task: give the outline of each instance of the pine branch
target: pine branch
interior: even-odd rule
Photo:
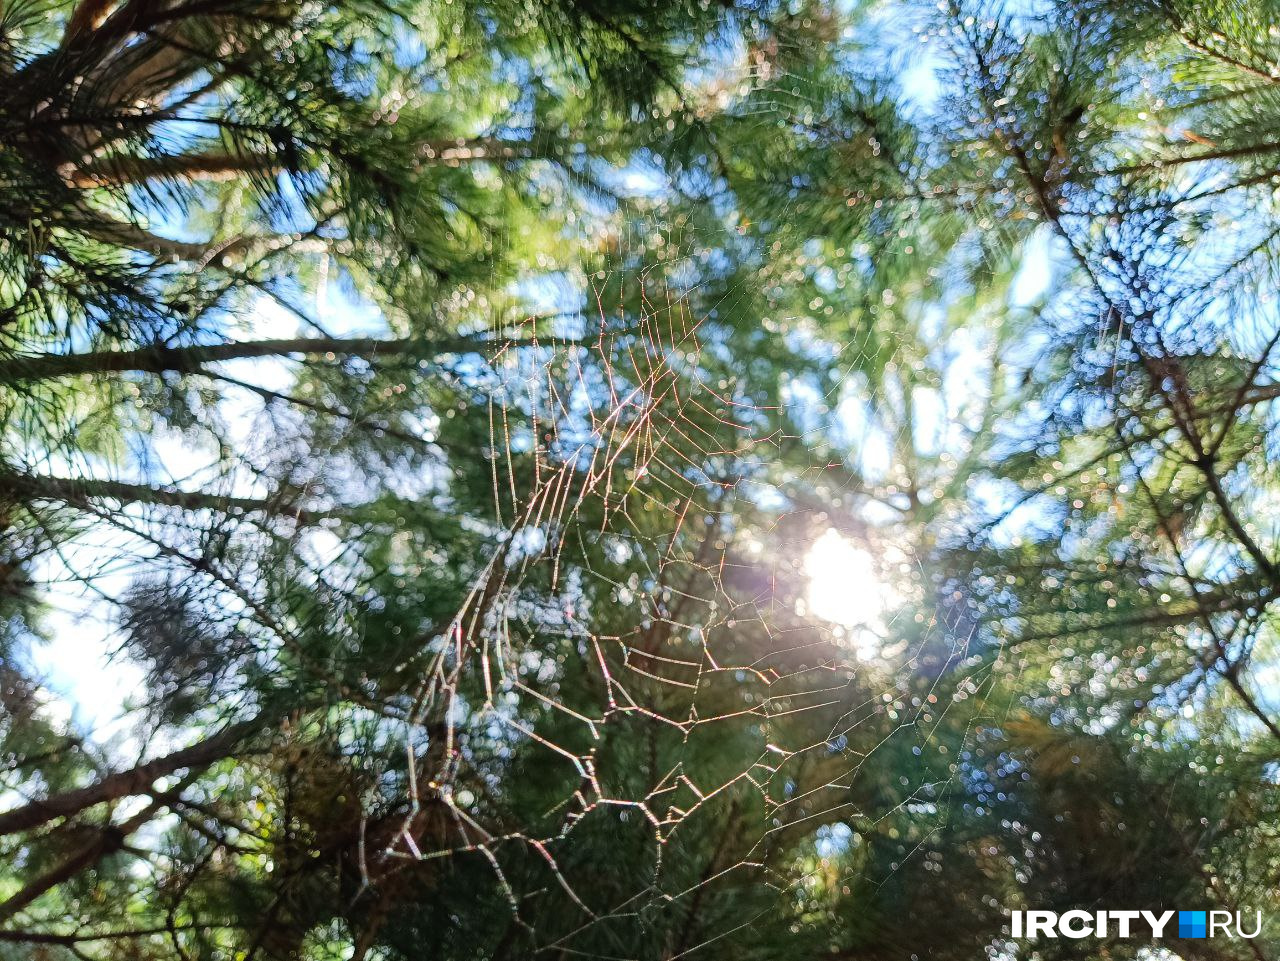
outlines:
[[[1225,160],[1233,160],[1280,152],[1280,142],[1272,141],[1206,150],[1191,154],[1159,158],[1154,160],[1115,167],[1103,171],[1105,177],[1147,172],[1187,164]]]
[[[326,517],[335,516],[336,512],[308,510],[275,500],[229,496],[101,479],[60,477],[48,475],[18,474],[0,474],[0,493],[21,500],[52,500],[75,506],[88,506],[98,500],[113,500],[123,504],[146,504],[175,507],[185,510],[235,511],[288,517],[303,525],[312,524]]]
[[[66,225],[94,239],[113,246],[125,247],[152,255],[156,258],[205,264],[213,258],[239,246],[243,241],[238,239],[222,244],[213,244],[205,242],[184,242],[160,236],[134,224],[94,216]]]
[[[435,358],[447,354],[486,352],[510,349],[582,346],[593,341],[547,337],[527,337],[507,339],[462,335],[435,339],[343,338],[339,337],[291,338],[180,347],[157,346],[132,350],[22,356],[0,361],[0,384],[28,382],[71,376],[130,372],[151,373],[199,373],[206,364],[239,359],[288,356],[321,357],[328,355],[362,358],[366,360],[391,359],[410,361]]]
[[[369,503],[316,508],[303,507],[292,498],[296,492],[279,492],[276,497],[260,498],[234,496],[94,478],[70,478],[51,475],[0,473],[0,502],[51,501],[82,510],[101,513],[100,501],[113,501],[121,505],[155,505],[187,511],[210,511],[225,515],[259,515],[264,518],[282,518],[307,528],[330,519],[343,519],[355,522],[377,519],[384,508],[394,506],[399,513],[411,513],[418,516],[439,515],[428,501],[384,498]]]
[[[96,942],[115,940],[126,940],[140,938],[186,930],[202,930],[231,927],[227,925],[192,924],[164,926],[82,934],[28,931],[24,930],[0,930],[0,943],[22,943],[67,946]]]
[[[1157,356],[1145,350],[1138,350],[1138,361],[1155,391],[1160,395],[1180,434],[1195,453],[1189,461],[1200,473],[1228,528],[1237,542],[1268,578],[1273,587],[1280,587],[1280,565],[1266,554],[1239,518],[1217,475],[1215,459],[1207,449],[1197,422],[1197,409],[1184,383],[1175,380],[1173,388],[1165,386],[1170,377],[1169,365],[1177,358],[1167,349]],[[992,92],[999,96],[1003,93],[995,82],[983,48],[970,34],[965,35],[982,81],[982,106],[996,131],[995,141],[1013,161],[1032,192],[1041,215],[1065,243],[1070,253],[1115,317],[1129,317],[1132,325],[1160,335],[1147,317],[1137,316],[1107,286],[1096,267],[1064,221],[1062,213],[1043,178],[1034,172],[1025,150],[1001,134],[992,104]],[[1242,150],[1258,150],[1252,147],[1213,152],[1220,158],[1240,155]],[[1196,159],[1208,159],[1207,153]]]
[[[121,824],[110,824],[97,829],[97,837],[66,860],[33,879],[0,904],[0,922],[6,921],[44,894],[97,864],[103,859],[124,849],[127,838],[152,819],[167,802],[161,796]]]
[[[250,719],[237,723],[202,741],[126,770],[111,774],[90,785],[29,802],[0,814],[0,836],[35,828],[54,820],[71,816],[97,805],[150,792],[156,780],[182,770],[199,770],[230,756],[251,735],[265,729],[274,719],[274,715],[263,713]]]
[[[80,0],[68,21],[63,36],[62,45],[64,49],[75,43],[86,33],[97,29],[105,20],[111,8],[112,0]]]
[[[215,374],[215,379],[253,393],[269,403],[276,401],[314,411],[323,415],[343,420],[357,427],[372,426],[386,435],[414,445],[424,444],[424,438],[396,428],[378,419],[376,414],[357,415],[321,402],[274,390],[223,374]]]
[[[235,154],[220,152],[209,152],[149,157],[119,156],[98,157],[83,163],[64,165],[60,172],[71,186],[82,188],[135,184],[157,179],[223,182],[231,180],[244,173],[275,174],[282,166],[277,158],[255,154]]]
[[[490,137],[472,138],[447,138],[424,142],[418,149],[418,158],[425,163],[444,163],[456,166],[466,162],[546,159],[559,160],[565,158],[566,150],[539,145],[532,140],[518,140]]]
[[[1235,68],[1255,78],[1270,84],[1276,83],[1280,78],[1261,66],[1249,63],[1226,52],[1213,47],[1195,37],[1185,29],[1180,30],[1180,35],[1188,47],[1204,55]]]
[[[369,358],[419,356],[443,352],[444,346],[425,347],[424,342],[401,339],[323,337],[278,339],[180,347],[156,346],[131,350],[68,354],[47,354],[16,358],[0,363],[0,382],[14,383],[81,375],[132,372],[155,373],[197,373],[207,364],[240,359],[271,357],[340,355],[345,357],[356,356]],[[460,337],[454,346],[459,346],[465,341]]]

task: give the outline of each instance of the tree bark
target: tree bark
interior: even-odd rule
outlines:
[[[450,353],[465,353],[538,346],[551,346],[578,343],[552,337],[507,339],[454,336],[434,340],[412,339],[302,337],[179,347],[157,346],[129,350],[20,356],[0,361],[0,383],[19,383],[77,375],[129,372],[164,373],[197,373],[205,364],[238,359],[289,356],[357,356],[370,360],[385,357],[424,359]]]
[[[124,798],[150,793],[156,780],[181,770],[201,769],[230,756],[248,736],[267,727],[274,716],[260,715],[233,725],[202,741],[126,770],[111,774],[92,784],[33,801],[0,814],[0,836],[38,827],[53,820],[73,815],[99,804]]]
[[[157,800],[121,824],[109,824],[99,829],[99,836],[61,863],[33,879],[18,891],[0,903],[0,922],[6,921],[44,894],[97,864],[104,858],[121,851],[128,837],[153,818],[164,805],[163,801]]]
[[[67,182],[78,188],[131,184],[166,178],[199,181],[228,181],[243,173],[272,174],[282,166],[276,158],[254,154],[195,153],[155,157],[127,156],[105,156],[80,164],[69,164],[62,172]]]
[[[84,506],[97,499],[107,499],[132,504],[153,504],[191,510],[237,511],[247,513],[265,513],[291,517],[300,523],[309,524],[326,517],[334,516],[338,511],[310,510],[296,506],[285,500],[249,498],[91,478],[67,478],[48,475],[0,474],[0,494],[27,500],[49,499],[72,505]]]

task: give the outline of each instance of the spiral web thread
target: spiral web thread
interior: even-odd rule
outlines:
[[[581,926],[542,947],[572,950],[576,937],[611,919],[635,915],[647,906],[696,901],[699,889],[761,866],[772,835],[804,821],[818,839],[829,824],[856,814],[866,830],[913,803],[941,829],[946,819],[931,804],[955,783],[919,783],[894,811],[855,812],[847,789],[889,739],[911,738],[924,751],[946,743],[940,729],[951,706],[935,696],[945,673],[964,669],[973,628],[949,638],[946,661],[925,698],[893,703],[906,692],[895,673],[915,670],[921,647],[947,630],[936,624],[912,650],[898,649],[870,697],[851,681],[877,669],[856,662],[847,628],[787,607],[804,594],[803,552],[812,541],[782,541],[797,555],[766,561],[736,556],[723,537],[681,538],[691,527],[732,525],[732,507],[719,516],[714,506],[736,494],[757,499],[761,491],[730,468],[714,477],[704,465],[766,459],[791,437],[758,428],[760,409],[708,379],[700,368],[702,323],[686,293],[663,284],[658,266],[640,275],[642,311],[637,325],[620,332],[610,321],[615,309],[603,297],[605,271],[594,276],[576,332],[590,334],[567,346],[552,335],[530,353],[503,346],[488,361],[502,388],[489,399],[490,461],[501,544],[484,565],[419,691],[410,721],[421,722],[433,712],[446,718],[444,758],[425,772],[410,757],[412,812],[384,856],[412,862],[465,854],[486,858],[520,925],[521,901],[504,876],[499,854],[511,845],[531,849],[582,914]],[[522,704],[551,709],[579,724],[597,744],[605,727],[630,716],[678,732],[681,738],[751,719],[762,733],[760,751],[742,762],[731,777],[705,784],[678,760],[639,794],[614,794],[599,775],[596,747],[581,751],[551,741],[519,718]],[[543,834],[491,831],[457,802],[449,782],[467,762],[460,729],[487,715],[576,775],[580,786],[562,801],[559,830]],[[653,876],[635,879],[635,893],[616,905],[601,905],[575,887],[556,860],[580,820],[603,808],[632,811],[653,831]],[[690,818],[705,815],[720,795],[745,789],[760,800],[758,831],[745,858],[713,868],[693,886],[670,891],[662,882],[662,849]],[[511,621],[530,618],[520,593],[526,576],[540,566],[548,569],[560,602],[537,612],[538,630],[559,633],[570,654],[590,662],[603,691],[595,710],[559,702],[522,662],[511,636]],[[586,564],[572,573],[563,558],[566,543],[603,536],[632,543],[648,564],[649,580],[637,590]],[[605,580],[632,615],[626,631],[600,634],[574,610],[572,575]],[[517,516],[503,516],[504,493],[518,498],[511,425],[517,414],[531,419],[543,450]],[[413,816],[428,794],[446,805],[459,842],[428,851],[413,836]],[[702,692],[720,676],[760,691],[755,701],[724,713],[700,713]],[[842,759],[839,776],[794,795],[784,787],[789,769],[815,754]],[[862,751],[845,746],[858,727],[895,706],[906,709],[886,739]],[[771,645],[751,652],[720,652],[714,637],[749,626]],[[457,691],[469,672],[483,679],[484,703],[457,710]],[[991,677],[985,670],[972,673],[948,698],[983,697]],[[814,647],[813,661],[791,671],[771,663],[800,646]],[[731,582],[744,571],[750,584],[789,582],[789,589],[745,592]],[[671,955],[680,957],[752,923],[749,918]],[[774,510],[775,531],[810,510]],[[662,519],[659,528],[635,516],[637,501]],[[530,319],[518,339],[536,339],[546,322]],[[727,428],[732,443],[700,426],[709,419]],[[800,727],[778,738],[769,735],[779,719]],[[766,879],[794,889],[808,880],[803,876]],[[883,546],[893,533],[872,530],[868,547]],[[974,719],[953,752],[972,742]],[[929,831],[905,855],[915,857],[927,843]],[[698,241],[691,235],[676,246],[678,256]],[[822,400],[835,403],[842,376]],[[819,478],[829,465],[815,462],[808,472]]]
[[[586,305],[559,328],[531,317],[483,362],[460,376],[488,388],[488,461],[493,492],[493,552],[479,564],[468,597],[443,634],[427,641],[434,656],[401,715],[407,748],[407,812],[389,840],[361,838],[359,871],[365,883],[401,866],[466,856],[485,859],[518,924],[526,926],[521,898],[507,876],[503,858],[512,849],[530,851],[582,915],[578,926],[541,946],[572,951],[576,938],[611,919],[696,901],[701,890],[764,865],[775,836],[805,825],[815,839],[831,824],[855,817],[869,831],[895,811],[858,811],[849,799],[851,786],[886,743],[909,738],[921,749],[962,750],[975,732],[948,746],[939,730],[952,704],[910,694],[919,649],[898,651],[875,664],[858,662],[846,628],[804,612],[804,555],[821,529],[812,509],[777,508],[777,493],[751,469],[788,445],[812,440],[766,426],[779,411],[759,407],[707,372],[725,368],[725,357],[708,364],[701,304],[669,280],[671,263],[698,247],[698,235],[666,232],[667,262],[622,278],[639,291],[639,317],[620,327],[613,317],[627,315],[622,288],[606,270],[587,279]],[[159,506],[119,511],[97,508],[90,539],[110,530],[111,549],[64,558],[58,575],[97,591],[101,577],[146,576],[150,568],[187,564],[217,583],[201,604],[206,613],[231,596],[240,613],[258,614],[251,579],[270,575],[250,563],[200,562],[199,550],[263,537],[272,524],[232,514],[202,527]],[[482,725],[500,731],[487,742],[533,752],[572,771],[578,785],[560,800],[552,828],[534,832],[488,823],[471,813],[458,784],[488,760],[469,744]],[[578,887],[560,864],[582,819],[606,809],[642,819],[652,834],[653,870],[619,903],[604,903]],[[633,722],[659,729],[681,741],[747,732],[755,747],[712,781],[677,755],[639,791],[620,791],[600,772],[610,746],[608,728]],[[712,864],[699,880],[673,889],[664,879],[663,851],[691,819],[723,817],[722,800],[731,795],[755,798],[750,842],[735,860]],[[263,479],[260,463],[291,457],[288,417],[277,423],[275,400],[250,383],[248,395],[264,401],[265,422],[239,411],[265,460],[247,446],[219,481],[227,492]],[[530,659],[523,636],[530,632],[588,668],[596,703],[569,703],[559,696],[555,663]],[[604,543],[644,562],[647,577],[622,584],[590,561],[590,545]],[[920,646],[943,634],[947,654],[933,690],[969,656],[969,628],[952,636],[941,624],[923,632]],[[577,610],[592,579],[595,596],[611,591],[622,628],[602,632],[593,611]],[[950,781],[913,784],[906,801],[943,828],[945,817],[929,806],[954,786]],[[744,555],[738,510],[766,518],[764,556]],[[544,710],[580,731],[572,743],[557,743],[527,717]],[[859,729],[888,713],[897,718],[884,739],[850,748]],[[340,438],[382,412],[371,394],[345,416]],[[312,561],[316,583],[339,582],[350,555],[341,551],[327,566]],[[677,947],[680,957],[752,921],[751,917]],[[991,677],[978,671],[957,687],[956,697],[982,696]],[[852,358],[818,402],[834,405],[856,366]],[[426,810],[444,810],[448,832],[422,830]],[[794,772],[819,761],[831,776],[811,784]],[[764,878],[793,890],[806,884],[804,874]],[[824,478],[829,464],[815,454],[807,474]],[[287,649],[291,630],[262,616]],[[893,534],[868,528],[873,552]],[[324,451],[300,452],[323,462]]]

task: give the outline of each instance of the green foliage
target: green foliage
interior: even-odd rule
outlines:
[[[49,959],[778,958],[1144,957],[1141,941],[1010,943],[1010,908],[1274,909],[1277,744],[1275,458],[1275,15],[1268,2],[873,5],[671,2],[113,3],[84,0],[0,8],[0,795],[0,957]],[[59,689],[88,649],[110,651],[137,686],[117,693],[120,721],[71,714]],[[1184,958],[1268,958],[1278,941],[1272,922],[1256,942],[1164,943]]]

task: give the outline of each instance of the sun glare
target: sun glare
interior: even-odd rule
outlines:
[[[813,615],[848,629],[862,659],[874,657],[879,647],[885,610],[893,602],[892,591],[882,580],[872,555],[843,537],[836,530],[828,529],[811,547],[805,558],[805,572],[809,580],[807,601],[809,610]]]

